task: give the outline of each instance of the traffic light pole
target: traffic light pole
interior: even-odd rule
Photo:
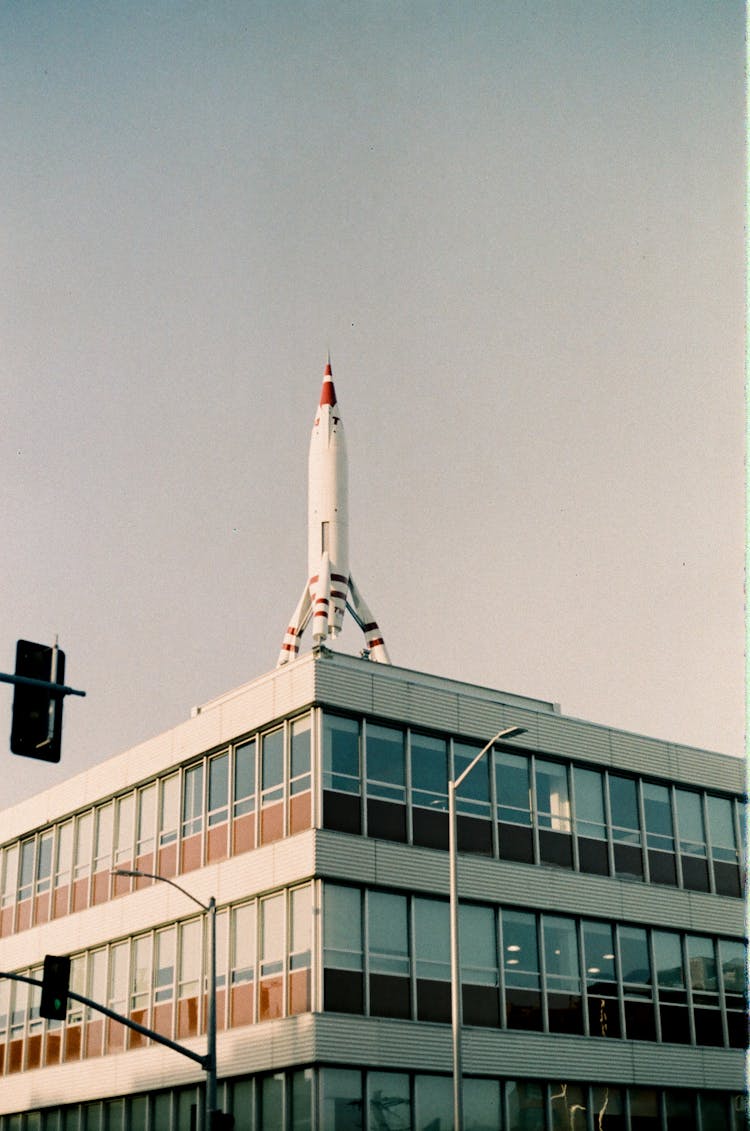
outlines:
[[[205,1055],[200,1055],[162,1035],[104,1006],[81,994],[68,990],[67,997],[83,1004],[122,1024],[138,1033],[166,1046],[199,1064],[204,1071],[208,1071],[209,1065],[209,1057]],[[6,978],[40,987],[44,984],[41,980],[18,974],[0,971],[0,978]]]

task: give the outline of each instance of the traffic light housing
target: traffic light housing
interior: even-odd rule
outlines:
[[[48,688],[16,684],[14,690],[11,737],[11,751],[16,754],[56,763],[60,761],[63,706],[63,695],[52,695]],[[65,654],[60,648],[56,650],[57,662],[53,682],[52,677],[53,647],[19,639],[16,651],[16,675],[60,684],[64,684]]]
[[[40,1016],[52,1020],[64,1021],[67,1013],[67,1000],[69,987],[71,960],[66,956],[46,955],[44,960],[43,979],[40,1008]]]

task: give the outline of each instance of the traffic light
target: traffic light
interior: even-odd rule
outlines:
[[[43,979],[40,1008],[40,1016],[47,1019],[64,1021],[67,1013],[67,999],[69,987],[71,960],[66,956],[46,955],[44,960]]]
[[[48,688],[16,684],[14,690],[11,737],[11,752],[57,764],[60,760],[63,706],[63,696],[51,694]],[[65,655],[60,649],[19,639],[16,651],[16,675],[60,684],[64,683]],[[53,657],[57,662],[53,671]]]

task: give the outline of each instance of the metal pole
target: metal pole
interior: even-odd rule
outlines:
[[[458,893],[457,876],[457,827],[456,804],[456,783],[451,780],[448,784],[449,817],[450,905],[451,994],[452,1043],[453,1061],[453,1131],[463,1131],[463,1094],[461,1037],[462,1027],[462,1009],[460,965]]]
[[[207,1056],[208,1061],[207,1072],[206,1105],[206,1131],[210,1131],[213,1119],[213,1113],[216,1109],[217,1089],[216,1028],[216,994],[217,988],[216,965],[216,899],[212,896],[209,901],[207,912],[209,928],[209,983],[208,987]]]

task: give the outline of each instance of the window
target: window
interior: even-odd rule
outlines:
[[[459,851],[472,852],[488,855],[492,855],[492,837],[489,766],[487,758],[483,758],[474,767],[469,775],[465,778],[456,794],[457,838]],[[461,742],[453,741],[453,776],[456,780],[480,753],[481,747]]]
[[[367,836],[403,842],[407,839],[405,796],[405,735],[400,729],[368,723],[366,731],[367,801]]]
[[[324,1008],[329,1011],[356,1013],[364,1013],[364,1003],[362,977],[363,961],[361,894],[358,889],[326,883],[324,890],[324,913],[323,918],[324,940]]]
[[[509,1122],[507,1131],[542,1131],[545,1127],[545,1098],[542,1084],[525,1081],[511,1081],[506,1082],[506,1092]]]
[[[88,987],[86,993],[92,1000],[100,1003],[106,1001],[107,989],[107,972],[108,956],[106,948],[101,948],[89,954],[88,969]],[[86,1006],[87,1031],[85,1041],[85,1055],[89,1057],[101,1055],[104,1051],[104,1018],[100,1012]]]
[[[365,1125],[363,1121],[363,1102],[361,1073],[355,1070],[335,1068],[322,1068],[320,1072],[320,1084],[321,1126],[328,1131],[361,1131]]]
[[[53,830],[49,830],[39,836],[37,847],[35,889],[35,900],[34,923],[46,922],[50,918],[51,900],[51,883],[53,844],[54,835]]]
[[[226,858],[229,850],[228,835],[229,803],[229,753],[225,752],[208,760],[208,827],[206,857],[208,863]]]
[[[574,919],[544,914],[542,918],[545,962],[545,976],[547,996],[548,1028],[552,1032],[579,1033],[584,1032],[582,1005],[580,967],[577,930]]]
[[[740,896],[741,892],[736,839],[735,834],[733,804],[729,799],[707,795],[707,813],[716,893],[724,895]]]
[[[500,857],[528,863],[534,863],[531,803],[530,761],[528,757],[501,750],[495,754],[495,767],[497,802],[497,811]]]
[[[540,861],[568,868],[572,867],[572,849],[569,793],[568,788],[567,767],[559,763],[546,761],[538,758],[535,761],[535,771],[537,818],[539,826],[539,843]]]
[[[181,924],[179,958],[177,1035],[178,1039],[197,1034],[199,1030],[199,1009],[203,943],[203,920],[196,919]]]
[[[611,924],[599,921],[584,921],[582,925],[586,990],[587,996],[588,1028],[590,1036],[614,1038],[621,1037],[617,976],[615,962],[614,932]]]
[[[693,1012],[696,1040],[699,1045],[720,1046],[724,1044],[722,1021],[719,1004],[717,966],[714,940],[701,936],[687,935],[686,940],[689,975],[692,993]]]
[[[257,906],[254,902],[231,909],[231,979],[230,1002],[230,1025],[235,1026],[250,1024],[254,1019],[254,989],[256,954],[256,928]]]
[[[466,1025],[498,1026],[500,1022],[498,977],[497,931],[493,908],[469,904],[459,904],[459,925],[463,1020]]]
[[[573,781],[575,801],[577,843],[580,871],[602,875],[609,875],[607,835],[602,776],[598,771],[573,766]]]
[[[429,847],[447,849],[449,836],[447,812],[448,806],[448,778],[447,745],[444,740],[412,732],[410,738],[413,838],[413,843]]]
[[[311,802],[311,719],[307,717],[291,724],[290,806],[289,823],[289,831],[291,835],[310,826],[312,817]]]
[[[233,825],[233,850],[235,854],[249,850],[255,846],[256,772],[256,741],[254,739],[235,748],[234,754]]]
[[[133,867],[135,802],[135,795],[131,793],[119,799],[116,804],[116,826],[114,860],[114,868],[130,869]],[[125,877],[113,877],[114,891],[116,895],[130,890],[131,880]]]
[[[675,793],[678,834],[678,844],[680,856],[683,886],[688,889],[700,891],[710,891],[707,861],[707,850],[703,815],[702,798],[699,793],[676,788]]]
[[[153,937],[150,933],[133,939],[130,979],[129,1013],[131,1019],[145,1026],[149,1026],[149,1011],[151,1003]],[[132,1031],[129,1036],[130,1047],[140,1047],[146,1044],[146,1038]]]
[[[506,1023],[508,1027],[529,1030],[542,1030],[542,1022],[539,959],[536,916],[532,913],[501,909],[502,929],[503,966],[505,989]]]
[[[14,918],[18,879],[19,846],[16,842],[4,850],[3,857],[2,893],[0,897],[0,936],[4,937],[12,933],[14,926]]]
[[[182,822],[182,834],[183,838],[198,834],[202,831],[203,817],[203,762],[189,768],[185,771],[183,785]]]
[[[409,1076],[403,1073],[372,1071],[367,1074],[367,1098],[368,1126],[374,1128],[411,1127],[411,1104]]]
[[[416,897],[413,902],[414,910],[414,941],[417,1011],[418,1019],[426,1021],[451,1022],[451,1000],[450,929],[449,906],[444,900]]]
[[[727,1015],[729,1045],[734,1048],[747,1048],[748,1032],[745,1014],[745,1005],[747,989],[746,980],[746,956],[744,943],[738,941],[721,939],[719,943],[719,951]]]
[[[452,1127],[453,1097],[453,1085],[450,1076],[416,1075],[414,1081],[415,1131],[440,1131]]]
[[[311,958],[312,888],[308,885],[290,891],[289,964],[288,1014],[307,1012],[311,1007],[310,994]]]
[[[130,944],[124,942],[111,947],[109,954],[109,983],[108,1004],[109,1008],[118,1013],[123,1014],[127,1011],[129,967],[129,956]],[[125,1048],[126,1030],[119,1022],[109,1019],[107,1023],[107,1031],[106,1048],[108,1052],[118,1051]],[[69,1024],[71,1019],[69,1015]]]
[[[410,995],[410,971],[406,896],[372,891],[367,893],[368,923],[370,1014],[378,1016],[409,1018],[411,1014]]]
[[[643,866],[637,792],[636,782],[632,779],[610,774],[609,779],[609,793],[613,840],[615,873],[618,877],[639,879],[643,879]]]
[[[661,1040],[665,1042],[689,1044],[691,1040],[681,936],[676,933],[663,931],[652,931],[661,1033]]]
[[[326,715],[323,720],[323,819],[324,827],[357,834],[361,832],[359,724],[356,720]]]
[[[284,834],[283,807],[284,757],[284,729],[280,728],[262,737],[261,756],[261,843],[268,843],[280,839]]]
[[[21,848],[18,895],[18,904],[16,928],[20,932],[31,926],[32,918],[31,902],[34,880],[36,843],[33,838],[21,844]]]
[[[284,1013],[284,981],[283,976],[286,945],[285,928],[285,897],[283,893],[266,898],[260,902],[260,929],[261,933],[259,1005],[259,1020],[265,1020],[281,1017]]]
[[[676,885],[677,881],[673,824],[669,788],[645,782],[642,784],[650,881],[654,883]]]
[[[644,929],[620,926],[618,930],[620,955],[624,996],[625,1026],[625,1035],[628,1039],[645,1040],[656,1040],[656,1034],[653,1007],[653,982],[647,936]]]
[[[136,850],[137,865],[140,869],[153,872],[156,825],[156,799],[157,785],[153,784],[145,787],[138,791],[137,835]]]
[[[155,990],[154,999],[157,1004],[171,1001],[174,996],[176,939],[176,931],[173,926],[157,932],[155,938],[155,973],[154,980]]]
[[[180,791],[179,774],[175,774],[161,780],[160,786],[159,843],[160,850],[177,842],[179,819],[179,811]],[[162,859],[172,860],[174,853],[164,856],[160,855],[159,871],[163,871]],[[176,866],[176,856],[174,862],[170,875],[174,874]]]

